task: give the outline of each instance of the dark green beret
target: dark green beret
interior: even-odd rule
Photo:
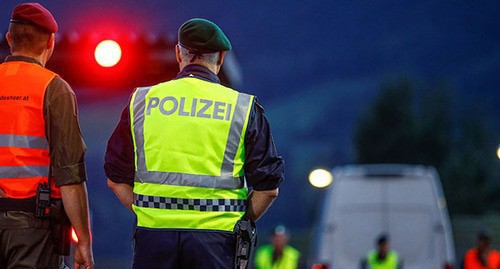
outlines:
[[[223,51],[229,51],[232,47],[230,42],[224,33],[217,25],[210,21],[198,18],[194,18],[187,21],[181,25],[178,31],[178,39],[180,44],[184,47],[200,53],[209,53]]]

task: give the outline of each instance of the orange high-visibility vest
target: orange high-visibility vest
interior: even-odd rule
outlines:
[[[8,198],[23,199],[36,196],[38,185],[43,182],[48,182],[49,166],[50,166],[49,147],[45,130],[44,107],[44,100],[46,88],[52,79],[57,75],[37,64],[20,61],[13,61],[0,64],[0,187],[5,193]],[[57,198],[61,197],[60,189],[52,182],[52,197]]]
[[[500,259],[499,255],[496,251],[492,250],[489,251],[487,259],[487,266],[483,266],[480,262],[478,258],[478,252],[477,248],[473,248],[473,249],[468,250],[465,256],[464,261],[464,269],[482,269],[499,268],[500,264]]]

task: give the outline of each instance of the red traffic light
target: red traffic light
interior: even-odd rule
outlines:
[[[99,43],[96,47],[94,52],[94,56],[96,61],[100,66],[105,67],[112,67],[116,65],[120,60],[122,55],[122,51],[120,45],[116,41],[112,40],[104,40]]]
[[[106,88],[108,92],[114,89],[132,91],[134,87],[140,86],[151,85],[174,78],[178,72],[178,65],[175,58],[174,47],[175,41],[167,36],[158,34],[152,39],[146,34],[137,34],[132,32],[95,31],[97,32],[71,32],[67,34],[61,34],[57,41],[56,48],[52,57],[47,64],[47,68],[61,75],[70,85],[78,90],[88,87]],[[145,66],[149,68],[141,68]]]
[[[132,91],[134,87],[140,86],[151,85],[174,78],[179,73],[179,66],[175,58],[174,47],[176,43],[175,36],[163,34],[150,34],[116,31],[74,32],[61,33],[56,40],[56,49],[46,66],[49,70],[56,72],[64,79],[77,91],[83,91],[96,88],[104,88],[109,92],[116,90]],[[242,82],[237,60],[232,53],[227,53],[225,59],[224,64],[219,74],[222,84],[228,86],[236,86]],[[10,54],[8,42],[0,36],[0,60]],[[94,91],[101,96],[105,91]]]

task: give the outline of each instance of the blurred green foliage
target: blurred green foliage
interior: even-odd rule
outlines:
[[[451,94],[453,90],[443,82],[420,91],[416,90],[416,84],[410,78],[387,80],[383,85],[380,93],[373,103],[362,115],[359,119],[355,134],[354,143],[358,163],[402,163],[432,165],[439,171],[450,214],[482,214],[489,210],[499,210],[500,187],[494,180],[497,162],[494,152],[496,148],[493,137],[481,120],[480,116],[465,109],[457,109]],[[426,92],[419,97],[416,92]]]

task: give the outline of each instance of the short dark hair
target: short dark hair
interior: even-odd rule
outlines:
[[[477,237],[479,241],[486,242],[490,242],[491,240],[491,236],[485,231],[479,231]]]
[[[41,54],[45,50],[47,42],[50,37],[50,33],[38,26],[34,25],[15,23],[11,23],[9,26],[9,32],[11,39],[11,53],[22,51],[27,51],[31,52],[35,54]]]
[[[382,234],[378,236],[376,241],[377,245],[381,245],[387,243],[389,240],[389,236],[386,234]]]

